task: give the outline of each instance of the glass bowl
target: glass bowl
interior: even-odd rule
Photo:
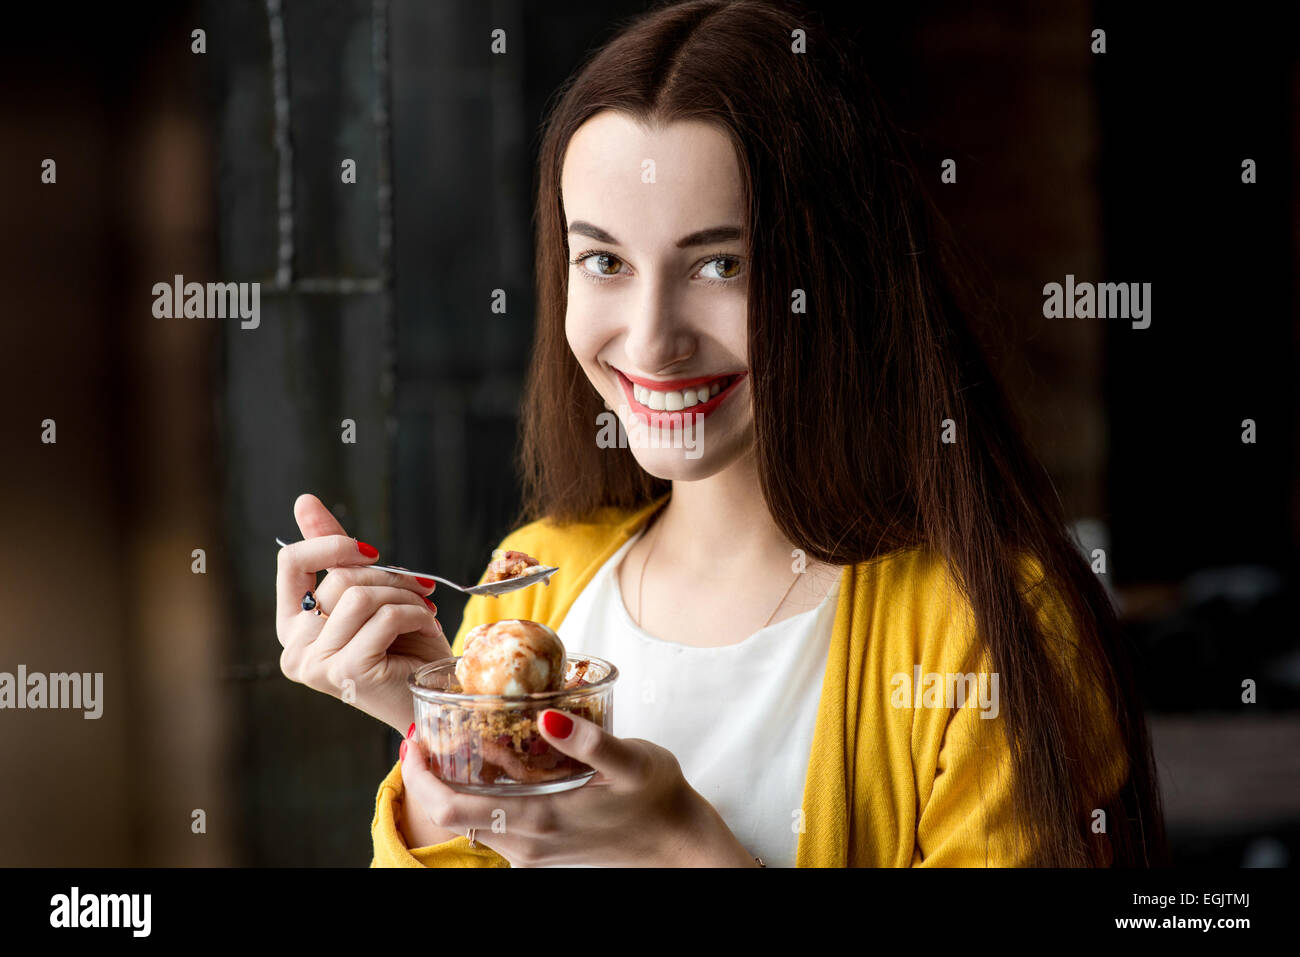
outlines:
[[[422,666],[408,679],[414,698],[416,737],[429,756],[431,772],[455,790],[474,794],[519,795],[554,793],[579,787],[596,774],[593,768],[554,749],[542,736],[537,724],[541,711],[551,708],[572,713],[612,731],[613,687],[618,677],[618,668],[603,659],[572,652],[566,654],[565,689],[512,696],[468,694],[461,691],[454,672],[459,657],[442,659]]]

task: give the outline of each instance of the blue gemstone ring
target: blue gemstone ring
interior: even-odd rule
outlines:
[[[303,611],[311,611],[317,608],[317,602],[313,594],[309,589],[305,594],[302,600],[301,605]],[[317,610],[317,614],[320,614],[319,610]]]

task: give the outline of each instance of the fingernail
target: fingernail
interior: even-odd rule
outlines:
[[[401,744],[399,750],[399,761],[404,761],[405,755],[407,748],[407,741],[404,740]]]
[[[368,558],[374,558],[378,556],[378,550],[372,546],[358,540],[357,544],[359,552],[364,556]]]
[[[567,738],[573,729],[573,721],[569,717],[554,711],[546,711],[542,716],[543,727],[551,736],[562,739]]]
[[[434,580],[414,576],[416,581],[426,588],[431,588],[435,587],[436,583]]]
[[[416,726],[414,722],[410,726],[407,733],[406,738],[410,739],[414,734]]]
[[[425,597],[424,599],[426,603],[432,611],[436,614],[437,610],[437,606],[429,598]]]

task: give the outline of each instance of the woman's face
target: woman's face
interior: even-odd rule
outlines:
[[[620,113],[605,110],[585,122],[570,139],[560,179],[570,252],[566,328],[567,342],[595,388],[623,422],[633,454],[645,470],[659,478],[695,480],[717,473],[750,448],[753,431],[746,348],[748,251],[742,238],[743,204],[741,174],[730,141],[715,127],[693,120],[648,130]],[[593,441],[599,441],[599,425],[593,422]]]

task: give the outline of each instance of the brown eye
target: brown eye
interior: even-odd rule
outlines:
[[[580,266],[590,273],[601,276],[612,276],[620,274],[620,268],[610,268],[612,264],[616,267],[623,262],[616,257],[605,253],[593,253],[582,257],[579,261]],[[587,263],[595,262],[595,268],[588,268]]]
[[[704,266],[704,270],[713,269],[714,275],[705,278],[724,280],[735,278],[740,273],[741,263],[740,258],[728,256],[717,256],[707,261]]]

